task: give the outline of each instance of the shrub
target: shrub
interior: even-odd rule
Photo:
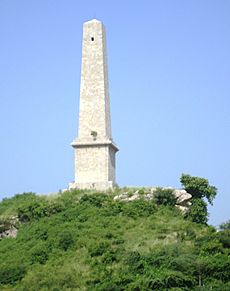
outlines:
[[[229,258],[227,255],[217,254],[219,255],[211,256],[203,258],[203,266],[204,264],[203,271],[203,276],[207,278],[208,277],[214,278],[215,279],[220,280],[227,283],[228,282],[229,282],[230,267],[230,263]]]
[[[56,213],[62,211],[62,207],[61,204],[58,204],[54,202],[46,200],[46,198],[37,196],[35,196],[31,200],[23,202],[22,204],[18,209],[18,215],[19,221],[23,222],[27,222],[33,220],[37,220],[43,217],[47,216],[51,216],[51,215]]]
[[[103,254],[102,262],[106,264],[112,263],[113,262],[117,260],[117,256],[115,251],[111,250],[107,251]]]
[[[176,198],[174,194],[172,189],[167,189],[157,188],[155,192],[154,193],[154,200],[157,205],[162,205],[175,206],[176,202]]]
[[[62,232],[59,235],[59,247],[66,251],[68,249],[74,244],[74,239],[72,234],[71,231],[66,230]]]
[[[192,287],[193,287],[195,282],[193,278],[181,272],[177,271],[173,271],[168,269],[160,268],[151,274],[151,276],[149,279],[149,290],[171,290],[171,288],[179,287],[183,287],[185,286],[190,289],[186,289],[191,291],[191,286]]]
[[[148,216],[154,214],[157,210],[157,208],[154,202],[152,201],[147,201],[143,199],[139,199],[137,200],[131,201],[127,203],[125,202],[122,203],[122,211],[123,215],[125,215],[134,218],[145,216]]]
[[[10,263],[8,262],[4,267],[0,268],[0,283],[3,284],[13,284],[23,278],[26,272],[26,269],[24,265],[20,263],[18,263],[18,264],[14,262]]]
[[[87,203],[91,205],[99,208],[102,207],[103,204],[112,199],[109,196],[105,194],[98,194],[90,195],[84,194],[80,199],[79,203],[80,202],[81,204],[86,203]]]
[[[104,255],[102,254],[108,251],[109,251],[109,243],[104,241],[103,242],[99,242],[101,243],[95,245],[90,248],[89,252],[92,257],[97,256],[99,256]]]
[[[37,245],[32,249],[31,254],[31,259],[32,263],[46,264],[44,263],[47,261],[48,257],[48,252],[47,248],[45,244],[39,244]]]
[[[44,241],[48,239],[48,227],[44,224],[42,224],[42,227],[39,227],[35,228],[34,235],[35,238],[37,239],[44,240]]]
[[[124,204],[124,203],[117,201],[112,201],[105,205],[104,206],[101,210],[101,215],[106,216],[117,216],[120,212],[121,214]]]
[[[145,194],[145,189],[143,188],[139,190],[138,189],[138,194],[143,195]]]

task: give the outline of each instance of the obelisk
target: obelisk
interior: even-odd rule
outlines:
[[[109,188],[113,188],[116,184],[115,171],[115,155],[118,150],[118,148],[112,139],[111,129],[110,108],[107,61],[105,29],[101,21],[94,19],[84,23],[83,28],[82,60],[81,69],[80,99],[79,114],[79,121],[78,136],[71,144],[75,152],[75,181],[69,185],[69,188],[105,190]]]

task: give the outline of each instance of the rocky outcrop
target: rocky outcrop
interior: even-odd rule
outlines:
[[[125,192],[114,197],[114,200],[124,201],[125,202],[137,200],[142,198],[146,200],[150,200],[154,198],[154,193],[155,193],[157,189],[156,187],[151,187],[153,188],[146,188],[138,190],[133,190]],[[187,192],[183,189],[174,189],[170,187],[164,187],[163,190],[167,189],[171,189],[172,190],[172,194],[175,196],[176,200],[176,207],[182,211],[182,213],[186,213],[191,205],[191,201],[192,195]]]
[[[18,231],[16,227],[12,226],[10,229],[6,230],[1,233],[0,234],[0,239],[7,237],[10,237],[15,238],[17,235],[17,231]]]
[[[175,189],[174,188],[173,193],[177,199],[177,204],[186,204],[190,199],[191,201],[192,195],[187,192],[185,191],[187,190],[181,189]]]
[[[17,236],[17,232],[18,232],[17,226],[19,222],[18,223],[18,218],[17,216],[13,216],[9,218],[4,217],[0,217],[0,239],[7,237],[10,237],[15,238]]]
[[[173,193],[175,196],[177,200],[176,205],[177,208],[181,210],[184,214],[188,211],[190,206],[191,206],[191,201],[192,195],[187,192],[183,189],[174,189]]]

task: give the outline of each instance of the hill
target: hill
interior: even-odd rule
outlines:
[[[18,230],[16,237],[3,238],[0,242],[0,290],[56,290],[178,290],[230,290],[229,276],[230,272],[229,252],[230,248],[230,235],[229,230],[218,231],[210,226],[193,222],[185,217],[176,207],[168,205],[157,205],[155,201],[142,199],[126,202],[112,199],[116,195],[125,190],[121,189],[114,192],[106,193],[98,193],[91,191],[68,191],[52,196],[39,196],[32,193],[25,193],[9,199],[5,199],[0,203],[1,231],[11,228]]]

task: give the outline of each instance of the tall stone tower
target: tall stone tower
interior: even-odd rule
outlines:
[[[75,181],[69,185],[70,189],[74,188],[85,189],[97,189],[101,190],[111,188],[116,185],[115,172],[115,155],[118,149],[112,138],[111,129],[110,108],[107,61],[105,29],[101,21],[94,19],[83,24],[83,30],[82,60],[81,71],[80,98],[79,120],[78,137],[72,143],[75,153]]]

